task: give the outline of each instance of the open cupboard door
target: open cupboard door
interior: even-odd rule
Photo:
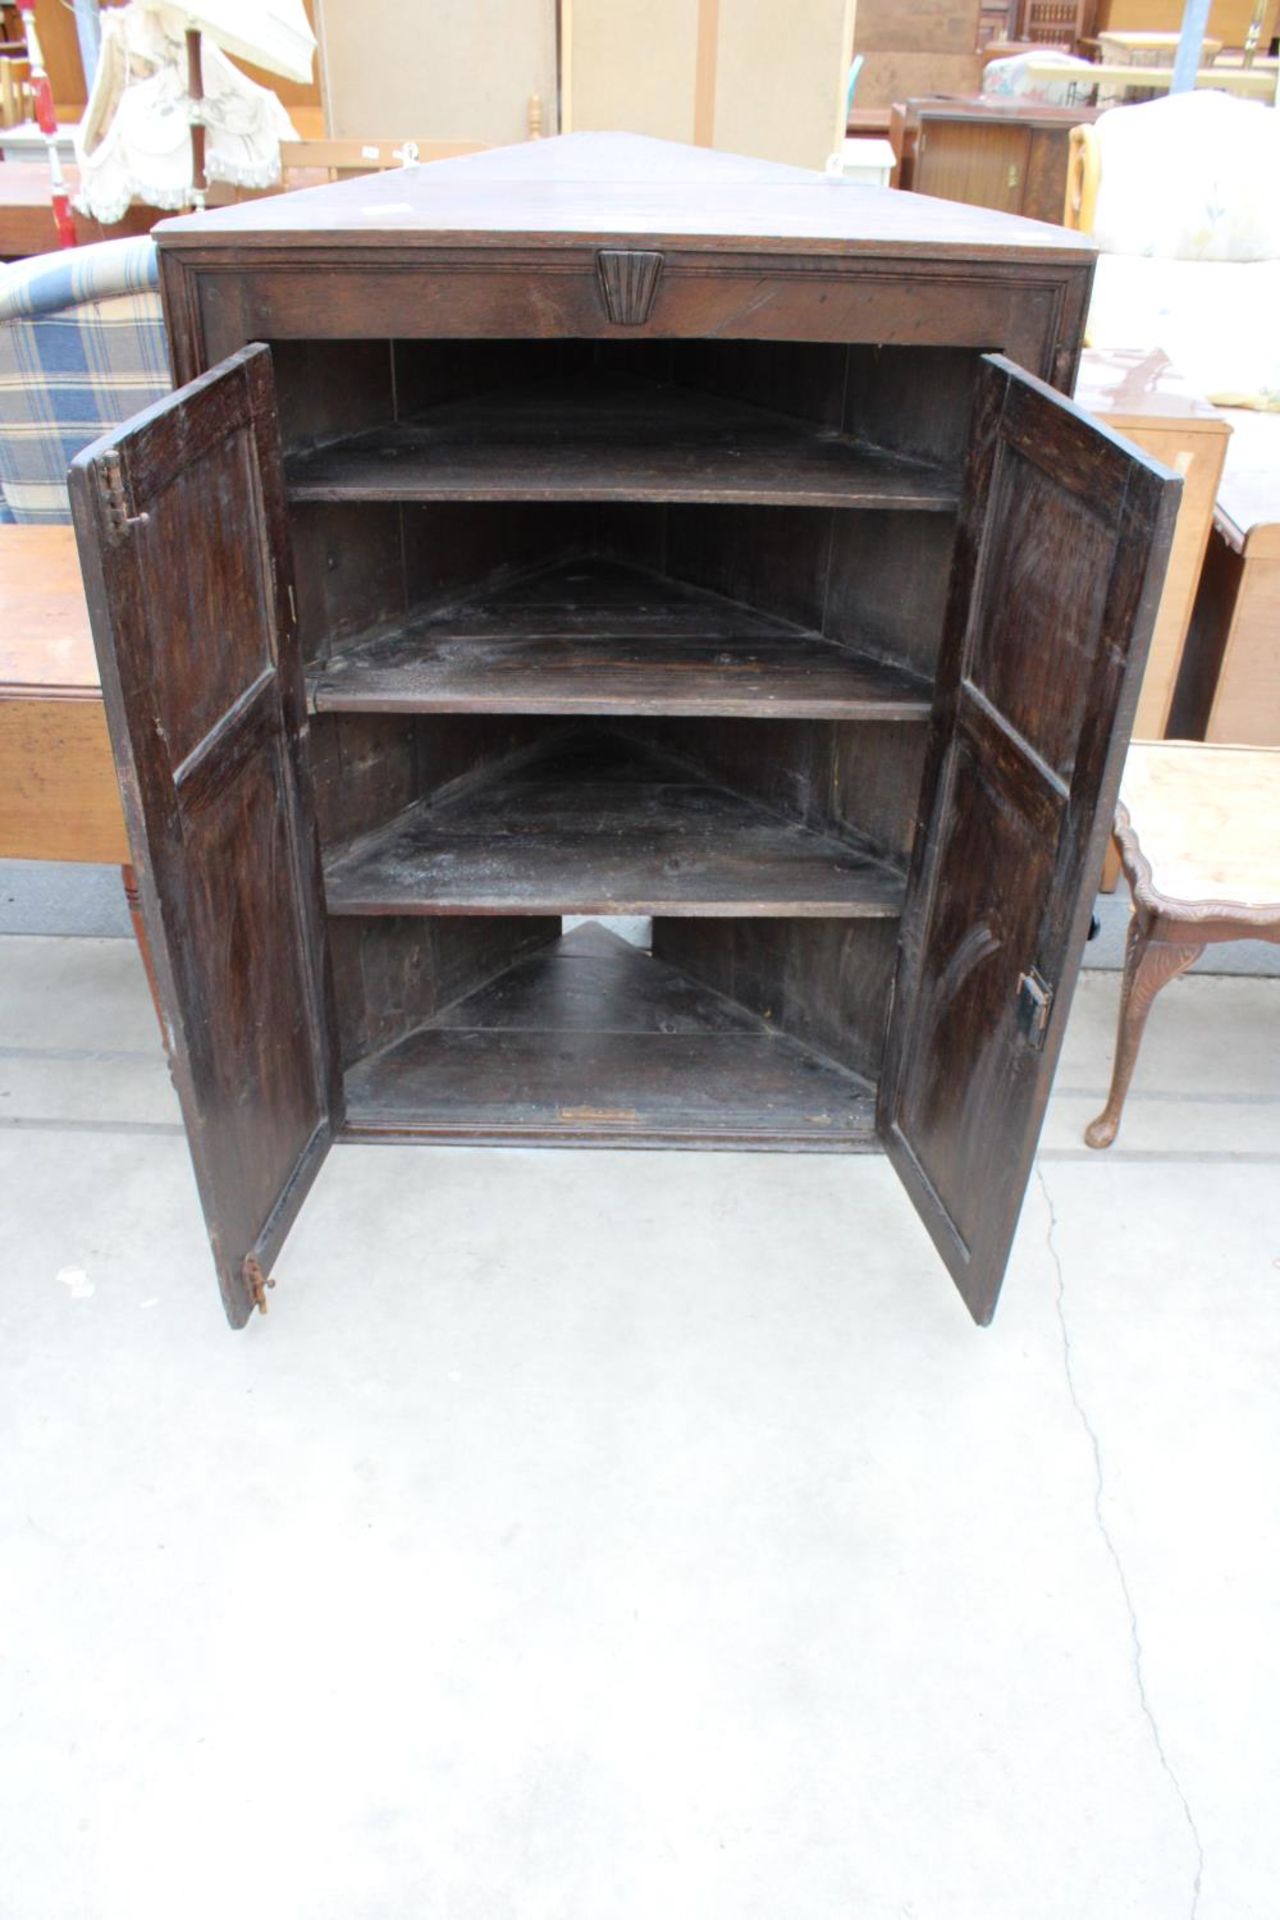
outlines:
[[[913,855],[878,1114],[888,1152],[977,1322],[992,1318],[1023,1199],[1087,930],[1168,552],[1180,482],[1001,356],[988,356],[980,369],[972,440]]]
[[[271,1263],[327,1150],[342,1102],[327,965],[319,850],[302,741],[307,720],[295,629],[276,405],[269,350],[252,345],[80,454],[71,472],[72,503],[114,751],[164,1011],[168,1044],[228,1318],[238,1327],[265,1298]]]

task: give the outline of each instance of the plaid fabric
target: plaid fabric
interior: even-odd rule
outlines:
[[[41,256],[0,269],[0,521],[65,522],[70,518],[65,476],[72,457],[106,430],[167,393],[171,386],[167,344],[157,286],[154,243],[144,235]]]

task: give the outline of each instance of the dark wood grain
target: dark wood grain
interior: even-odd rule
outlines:
[[[678,762],[621,737],[587,730],[507,763],[448,799],[412,807],[383,829],[330,858],[325,869],[329,913],[498,913],[777,915],[892,918],[901,908],[903,875],[849,838],[819,834],[701,778]]]
[[[994,1311],[1025,1189],[1081,957],[1176,512],[1179,480],[1006,361],[992,359],[983,369],[929,748],[880,1100],[880,1122],[891,1156],[974,1318],[985,1324]],[[1036,998],[1048,1015],[1037,1029]]]
[[[517,577],[361,642],[345,645],[310,682],[310,701],[317,712],[697,714],[926,720],[931,706],[928,686],[901,671],[744,605],[645,570],[586,557]]]
[[[599,927],[585,927],[514,968],[393,1048],[356,1065],[346,1075],[347,1133],[350,1137],[640,1146],[679,1145],[856,1150],[873,1146],[874,1091],[866,1080],[814,1054],[761,1020]]]
[[[873,1081],[879,1077],[898,943],[898,927],[891,921],[771,920],[767,921],[654,918],[652,933],[653,954],[768,1020],[773,1027]]]
[[[367,919],[334,919],[329,928],[343,1066],[393,1043],[522,958],[560,937],[559,918],[438,918],[381,916]]]
[[[955,508],[956,490],[949,478],[926,462],[894,456],[790,417],[686,389],[592,371],[566,380],[549,379],[436,406],[415,419],[327,445],[288,462],[288,487],[293,500],[528,500],[733,501],[743,504],[837,505],[944,512]]]
[[[931,260],[943,249],[968,257],[1017,253],[1036,263],[1093,257],[1085,236],[953,203],[940,204],[835,182],[806,169],[629,134],[585,133],[538,141],[294,193],[162,222],[156,236],[173,250],[217,244],[245,252],[291,240],[297,245],[320,240],[342,250],[390,248],[413,236],[440,245],[463,237],[476,247],[508,249],[527,236],[547,241],[581,238],[625,248],[712,241],[723,251],[754,249],[763,239],[784,252],[809,256],[850,250]]]
[[[71,472],[72,499],[107,710],[176,1082],[226,1311],[233,1325],[243,1324],[255,1305],[251,1261],[265,1274],[326,1152],[341,1106],[336,1031],[309,774],[301,746],[305,712],[289,567],[278,430],[269,353],[253,347],[184,391],[153,406],[79,455]]]
[[[582,135],[168,224],[159,233],[162,291],[180,378],[257,339],[279,354],[293,472],[298,605],[317,706],[351,707],[303,714],[280,467],[257,469],[204,411],[153,443],[154,510],[128,495],[102,540],[147,553],[156,569],[152,656],[114,646],[122,729],[158,780],[132,817],[154,872],[152,913],[181,1022],[218,1059],[221,1145],[241,1156],[233,1251],[302,1108],[280,1087],[259,1096],[258,1059],[321,1037],[324,1116],[253,1243],[264,1257],[278,1244],[345,1096],[359,1137],[865,1148],[877,1075],[883,1140],[978,1319],[993,1307],[1087,919],[1090,865],[1100,848],[1170,509],[1159,478],[1008,367],[974,378],[992,348],[1069,391],[1082,337],[1093,250],[1079,235],[663,143]],[[583,937],[549,948],[559,912],[653,911],[658,959]],[[1055,995],[1044,1053],[1027,1066],[1006,991],[1030,967]],[[304,761],[307,724],[330,868],[325,922]],[[201,969],[232,968],[210,1025]],[[565,593],[564,564],[594,568],[594,598]],[[159,496],[169,487],[197,530],[192,553]],[[288,723],[274,738],[269,629]],[[336,971],[344,1082],[326,986],[330,958]],[[609,602],[610,568],[649,569]],[[138,576],[128,617],[151,619]],[[973,453],[958,534],[958,474]],[[199,1162],[204,1114],[187,1112]]]

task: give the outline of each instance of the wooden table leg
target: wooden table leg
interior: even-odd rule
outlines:
[[[1172,944],[1152,940],[1148,918],[1136,909],[1129,922],[1111,1088],[1104,1111],[1085,1129],[1085,1143],[1093,1148],[1106,1148],[1114,1142],[1151,1005],[1162,987],[1188,969],[1204,951],[1204,945]]]
[[[142,915],[140,897],[133,865],[122,865],[121,873],[134,934],[142,960],[156,1015],[167,1050],[167,1035],[147,933]]]

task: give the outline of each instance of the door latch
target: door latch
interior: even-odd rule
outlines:
[[[1042,1050],[1053,1003],[1054,991],[1035,967],[1020,975],[1018,991],[1018,1020],[1021,1029],[1034,1051]]]

